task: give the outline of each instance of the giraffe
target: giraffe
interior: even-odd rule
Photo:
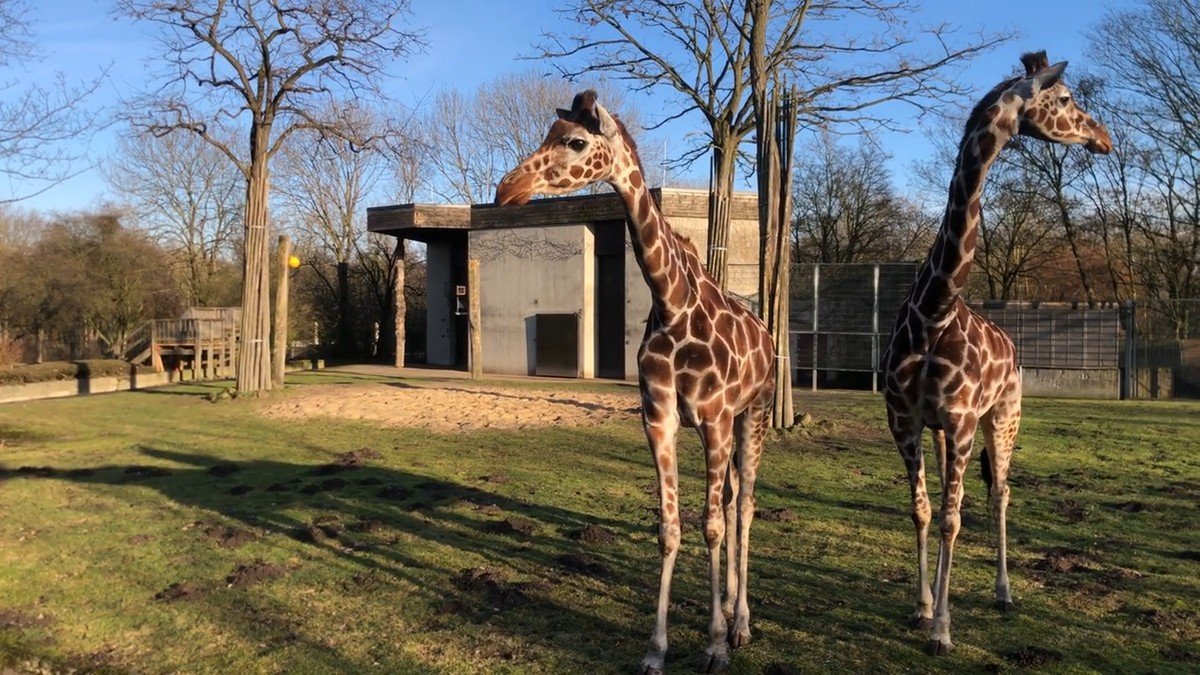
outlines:
[[[623,200],[633,252],[652,295],[652,306],[638,357],[643,428],[656,466],[660,504],[660,587],[650,648],[641,664],[641,673],[662,673],[667,649],[667,617],[672,574],[681,538],[675,437],[680,426],[696,428],[704,446],[707,472],[703,533],[708,546],[711,589],[709,644],[698,665],[702,671],[716,672],[729,666],[729,650],[750,643],[747,585],[750,529],[755,510],[754,487],[774,389],[774,351],[772,338],[760,319],[723,291],[704,269],[692,243],[671,229],[652,197],[634,142],[621,121],[598,104],[594,90],[576,95],[570,110],[560,110],[542,146],[499,181],[496,204],[525,204],[534,193],[562,195],[600,181],[608,182]],[[721,547],[725,534],[726,572],[724,600],[721,595]]]
[[[999,537],[995,591],[997,607],[1008,612],[1013,606],[1006,565],[1006,511],[1009,499],[1007,473],[1021,415],[1021,378],[1013,341],[998,327],[969,309],[960,296],[973,260],[981,211],[980,198],[987,171],[1005,144],[1018,134],[1058,144],[1082,144],[1093,153],[1107,154],[1113,147],[1107,130],[1078,106],[1061,79],[1067,62],[1049,64],[1045,51],[1021,55],[1024,74],[1006,80],[991,90],[970,114],[960,145],[942,226],[909,293],[898,312],[889,343],[881,358],[888,423],[907,470],[918,555],[917,608],[910,621],[914,627],[932,630],[926,650],[933,655],[947,654],[953,647],[950,637],[949,578],[956,538],[959,532],[963,479],[977,427],[984,432],[980,463]],[[940,543],[932,593],[927,572],[927,535],[932,513],[925,486],[924,455],[919,441],[924,427],[930,428],[941,482]]]

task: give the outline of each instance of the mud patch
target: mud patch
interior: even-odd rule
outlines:
[[[610,573],[608,567],[586,553],[571,553],[561,555],[555,560],[566,572],[599,578],[608,577]]]
[[[1008,651],[1001,654],[1005,659],[1020,668],[1037,668],[1060,662],[1063,658],[1062,653],[1041,647],[1030,645],[1017,650]]]
[[[383,484],[383,480],[377,477],[367,477],[355,481],[356,484],[362,486],[377,486]]]
[[[280,577],[286,573],[286,569],[282,566],[260,560],[256,560],[250,563],[238,565],[226,579],[227,584],[231,587],[245,587],[265,582]]]
[[[1142,502],[1134,500],[1135,501],[1129,501],[1111,504],[1111,507],[1117,510],[1127,513],[1140,513],[1146,510],[1146,505]]]
[[[46,613],[25,611],[9,608],[2,608],[0,612],[0,629],[25,629],[42,628],[48,626],[52,620]]]
[[[592,545],[605,545],[612,544],[616,539],[616,535],[611,531],[599,526],[592,524],[588,524],[570,534],[571,538]]]
[[[346,591],[360,593],[373,590],[382,585],[379,572],[377,568],[371,568],[357,573],[344,581],[342,585]]]
[[[138,546],[155,541],[156,537],[146,534],[138,534],[129,537],[126,541],[130,546]]]
[[[222,548],[231,549],[236,549],[258,538],[253,532],[234,527],[221,525],[208,525],[202,530],[205,537]]]
[[[390,485],[379,490],[376,494],[377,498],[393,501],[403,501],[408,499],[412,494],[412,490],[404,486],[396,485]]]
[[[241,468],[236,464],[229,462],[214,465],[208,469],[207,473],[214,476],[221,477],[227,477],[241,470]]]
[[[235,486],[227,491],[228,494],[234,496],[241,496],[253,491],[255,487],[245,484],[240,484]]]
[[[163,602],[172,602],[198,599],[206,595],[206,590],[194,584],[187,582],[177,582],[171,584],[161,591],[155,594],[154,599]]]
[[[362,520],[349,524],[348,529],[357,533],[364,533],[369,534],[381,532],[387,529],[386,524],[379,520],[369,519],[367,520]]]
[[[500,534],[529,536],[538,529],[535,521],[519,516],[510,516],[499,521],[489,523],[484,527],[487,531]]]
[[[1089,558],[1082,552],[1074,549],[1057,547],[1048,550],[1042,559],[1036,561],[1030,566],[1035,570],[1057,574],[1067,574],[1094,571]]]
[[[792,522],[798,520],[798,515],[789,508],[780,507],[770,509],[760,510],[756,513],[756,517],[768,522]]]
[[[460,590],[484,597],[488,603],[499,609],[515,607],[532,602],[527,592],[531,588],[532,584],[511,582],[508,574],[504,570],[489,566],[463,569],[452,578],[452,583]]]
[[[345,452],[336,456],[335,461],[318,466],[312,473],[319,475],[329,475],[345,471],[357,469],[366,465],[367,460],[378,459],[383,455],[372,448],[364,447],[358,450]]]
[[[509,480],[508,476],[502,473],[495,473],[479,477],[480,481],[492,484],[506,484]]]
[[[1087,520],[1088,514],[1086,506],[1074,499],[1065,499],[1057,502],[1054,507],[1054,512],[1058,515],[1062,517],[1065,522],[1070,523],[1079,523]]]

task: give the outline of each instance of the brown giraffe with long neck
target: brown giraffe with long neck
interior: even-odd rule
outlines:
[[[541,147],[500,180],[496,198],[498,204],[525,204],[534,193],[561,195],[602,180],[611,184],[624,202],[632,248],[652,295],[652,307],[638,357],[643,426],[656,466],[659,487],[661,576],[656,618],[649,650],[642,663],[642,672],[662,672],[667,648],[667,617],[671,579],[681,537],[675,437],[680,426],[697,428],[705,451],[707,471],[704,530],[709,552],[711,591],[710,642],[699,666],[711,673],[729,666],[728,649],[750,642],[747,578],[750,529],[755,510],[754,485],[774,390],[774,353],[772,340],[761,320],[725,293],[703,268],[694,246],[671,229],[652,198],[634,143],[622,123],[597,103],[593,90],[577,94],[570,110],[561,110]],[[727,578],[725,599],[721,601],[721,545],[726,533]]]
[[[973,260],[981,211],[980,198],[987,171],[1005,144],[1018,134],[1060,144],[1083,144],[1090,152],[1109,153],[1113,147],[1107,130],[1076,105],[1061,79],[1066,62],[1049,65],[1045,52],[1023,55],[1024,75],[1008,79],[990,91],[971,113],[960,145],[942,227],[913,286],[898,313],[889,344],[881,359],[889,426],[907,468],[918,553],[917,609],[911,620],[915,626],[932,629],[927,651],[935,655],[950,652],[949,577],[956,537],[959,533],[963,478],[978,425],[984,434],[981,464],[998,533],[998,554],[995,590],[997,605],[1006,610],[1013,606],[1006,566],[1006,510],[1009,499],[1007,472],[1020,420],[1021,384],[1014,344],[999,327],[970,310],[960,297]],[[920,438],[924,427],[931,428],[942,491],[940,521],[941,539],[932,594],[927,573],[927,533],[931,518]]]

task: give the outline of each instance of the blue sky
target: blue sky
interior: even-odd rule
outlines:
[[[457,86],[468,90],[505,73],[537,68],[550,72],[551,67],[517,59],[532,52],[541,32],[573,32],[552,9],[559,4],[545,0],[413,0],[413,22],[426,29],[429,46],[426,51],[390,68],[393,76],[386,85],[394,99],[405,105],[416,105],[444,86]],[[90,78],[107,66],[110,78],[93,104],[111,106],[146,87],[146,72],[153,69],[154,27],[111,18],[109,0],[43,0],[32,10],[32,29],[45,57],[42,61],[2,72],[3,80],[42,78],[59,71],[75,81]],[[918,3],[921,11],[909,21],[916,26],[946,21],[969,33],[983,29],[1010,29],[1019,32],[1019,38],[975,60],[958,77],[979,96],[1013,69],[1022,50],[1048,49],[1052,61],[1067,59],[1073,64],[1069,73],[1088,69],[1085,34],[1108,10],[1125,8],[1130,2],[1014,0],[1001,4],[971,0],[931,0]],[[906,176],[913,162],[933,155],[927,132],[906,108],[889,108],[906,132],[878,132],[877,139],[892,156],[889,168],[899,189],[908,190]],[[21,207],[50,210],[84,209],[109,197],[98,171],[89,170],[63,184],[21,203]],[[682,147],[684,134],[699,130],[704,122],[695,116],[676,121],[642,142],[668,143],[672,147]],[[91,156],[99,163],[111,152],[121,128],[114,127],[97,134],[90,144]],[[644,114],[653,121],[655,111],[670,109],[671,92],[637,98]],[[692,168],[691,178],[703,179],[707,169],[702,161]],[[0,183],[0,196],[6,196],[23,187]],[[853,33],[857,26],[851,21],[836,27]]]

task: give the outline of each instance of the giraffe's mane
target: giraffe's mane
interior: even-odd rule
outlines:
[[[1023,78],[1020,76],[1014,76],[1004,80],[991,89],[975,106],[972,110],[965,125],[968,130],[974,128],[984,119],[986,111],[999,100],[1002,94]]]

